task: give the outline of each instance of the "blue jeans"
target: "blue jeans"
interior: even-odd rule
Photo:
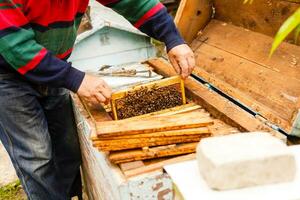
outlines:
[[[64,200],[69,199],[73,196],[81,195],[81,181],[80,172],[81,156],[77,132],[69,92],[64,89],[46,87],[32,84],[25,80],[16,73],[0,71],[0,138],[9,154],[18,175],[27,195],[30,200]]]

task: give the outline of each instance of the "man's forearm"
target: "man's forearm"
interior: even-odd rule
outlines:
[[[167,12],[166,7],[157,0],[141,0],[137,1],[133,0],[120,0],[122,1],[114,0],[96,0],[106,6],[111,8],[123,16],[131,23],[137,28],[151,37],[156,39],[165,43],[168,51],[174,47],[185,43],[177,30],[172,18]]]

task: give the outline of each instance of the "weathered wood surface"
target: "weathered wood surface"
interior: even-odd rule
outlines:
[[[185,161],[192,160],[196,158],[195,154],[189,154],[187,155],[181,156],[165,160],[157,163],[151,164],[147,166],[142,167],[130,170],[124,172],[124,174],[127,178],[135,176],[153,171],[163,168],[163,166]]]
[[[125,121],[119,120],[121,121],[105,122],[96,122],[97,129],[97,133],[98,137],[108,137],[124,135],[131,135],[143,133],[149,133],[165,131],[172,130],[184,129],[193,128],[205,127],[213,124],[213,120],[211,118],[207,117],[200,118],[198,113],[193,113],[189,113],[177,114],[176,117],[170,116],[153,117],[144,119],[141,119],[137,121]]]
[[[286,137],[279,133],[275,131],[265,124],[265,121],[255,117],[240,108],[218,94],[210,90],[205,86],[200,84],[195,80],[190,77],[184,82],[187,89],[187,96],[207,110],[212,116],[226,123],[239,128],[240,130],[249,131],[267,131],[281,139],[286,141]],[[177,73],[169,63],[162,59],[152,59],[147,62],[159,73],[165,76],[171,76]]]
[[[225,24],[221,21],[216,20],[212,20],[205,28],[196,40],[192,43],[192,49],[197,50],[199,45],[201,46],[203,40],[205,39],[204,43],[222,50],[227,51],[242,58],[249,60],[273,71],[284,75],[290,78],[300,79],[300,47],[285,42],[284,41],[271,58],[269,56],[271,45],[272,47],[273,38],[262,34],[247,30],[243,28],[229,24]]]
[[[93,123],[89,115],[79,99],[76,95],[73,96],[74,106],[74,111],[77,125],[80,144],[82,157],[82,170],[86,186],[87,193],[89,197],[89,199],[94,200],[106,199],[111,200],[121,199],[118,189],[118,185],[121,185],[122,179],[126,179],[125,178],[119,168],[115,165],[111,165],[111,163],[99,162],[99,160],[105,160],[106,155],[102,152],[98,152],[95,148],[93,148],[90,140],[88,135],[95,131]],[[107,120],[104,116],[102,120]],[[113,176],[118,178],[113,179]]]
[[[177,13],[176,12],[175,22],[179,31],[184,39],[189,43],[195,38],[199,31],[200,30],[205,27],[210,20],[212,16],[213,11],[212,9],[212,5],[211,1],[207,0],[181,0]]]
[[[300,47],[285,43],[280,49],[272,58],[268,59],[268,54],[272,38],[240,28],[230,25],[223,25],[221,22],[213,20],[206,28],[201,36],[200,36],[193,42],[192,47],[195,51],[197,67],[194,72],[218,87],[224,92],[232,96],[261,114],[270,121],[290,132],[296,112],[297,113],[299,109],[297,103],[300,97],[300,70],[298,61],[300,61]]]
[[[202,135],[203,134],[210,134],[210,132],[209,128],[205,127],[203,127],[199,128],[185,129],[179,130],[175,130],[159,132],[150,133],[146,134],[142,134],[128,135],[120,136],[105,138],[97,139],[99,138],[93,138],[93,141],[97,141],[98,140],[102,141],[109,140],[113,140],[132,139],[153,138],[165,137],[180,136]]]
[[[104,151],[114,151],[139,148],[146,147],[175,144],[182,143],[195,142],[199,142],[201,138],[211,136],[211,134],[201,134],[203,135],[182,136],[158,137],[160,138],[143,138],[135,139],[115,140],[109,140],[97,141],[93,142],[93,146],[98,148],[99,150]]]
[[[252,4],[243,4],[243,0],[213,0],[216,11],[215,17],[219,20],[239,26],[246,28],[253,31],[262,33],[273,37],[277,32],[285,20],[300,6],[300,2],[297,0],[254,0]],[[294,37],[294,34],[290,34],[289,40],[293,41]]]
[[[73,97],[74,102],[74,109],[76,118],[76,122],[78,125],[78,131],[83,161],[82,164],[82,169],[87,193],[90,200],[121,200],[144,199],[160,199],[171,200],[173,199],[172,188],[172,182],[167,174],[162,172],[163,171],[159,169],[143,176],[135,177],[129,180],[125,177],[118,166],[110,163],[106,153],[100,152],[92,146],[89,136],[91,134],[95,131],[92,120],[75,94]],[[108,120],[108,117],[102,113],[98,116],[98,120]],[[97,110],[100,108],[94,108]],[[158,184],[160,187],[156,187]]]
[[[159,158],[167,156],[173,156],[190,153],[194,153],[198,142],[194,142],[196,143],[188,143],[172,145],[153,147],[146,150],[140,149],[120,151],[121,152],[114,152],[110,153],[109,158],[112,162],[117,164],[119,163],[123,163],[141,160],[145,160],[150,159]]]

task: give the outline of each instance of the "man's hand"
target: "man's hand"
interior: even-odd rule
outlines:
[[[108,103],[109,99],[111,98],[112,92],[110,88],[105,82],[105,81],[98,77],[91,75],[85,74],[85,76],[78,90],[77,94],[81,97],[88,103],[96,105],[96,104],[103,103]]]
[[[195,61],[194,54],[188,45],[184,44],[176,46],[175,47],[171,49],[168,53],[169,59],[174,68],[177,73],[181,75],[184,79],[188,77],[192,72],[195,66]]]

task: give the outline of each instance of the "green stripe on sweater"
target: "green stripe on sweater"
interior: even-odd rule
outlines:
[[[12,4],[10,5],[5,5],[1,6],[0,4],[0,10],[13,9],[19,8],[23,6],[20,4]],[[4,3],[6,3],[5,1]]]
[[[133,24],[137,22],[144,14],[160,2],[157,0],[123,0],[118,3],[112,6],[112,9],[122,15]]]
[[[51,29],[45,32],[43,32],[35,31],[35,39],[39,44],[43,45],[46,49],[51,51],[55,54],[60,54],[65,53],[68,49],[72,48],[76,38],[77,33],[77,29],[75,25],[67,28],[63,28]]]
[[[0,43],[3,44],[0,48],[0,52],[1,54],[10,65],[17,69],[24,66],[33,59],[42,48],[42,46],[38,44],[32,39],[34,35],[32,30],[31,29],[27,30],[23,29],[20,29],[20,30],[5,36],[0,39]]]

